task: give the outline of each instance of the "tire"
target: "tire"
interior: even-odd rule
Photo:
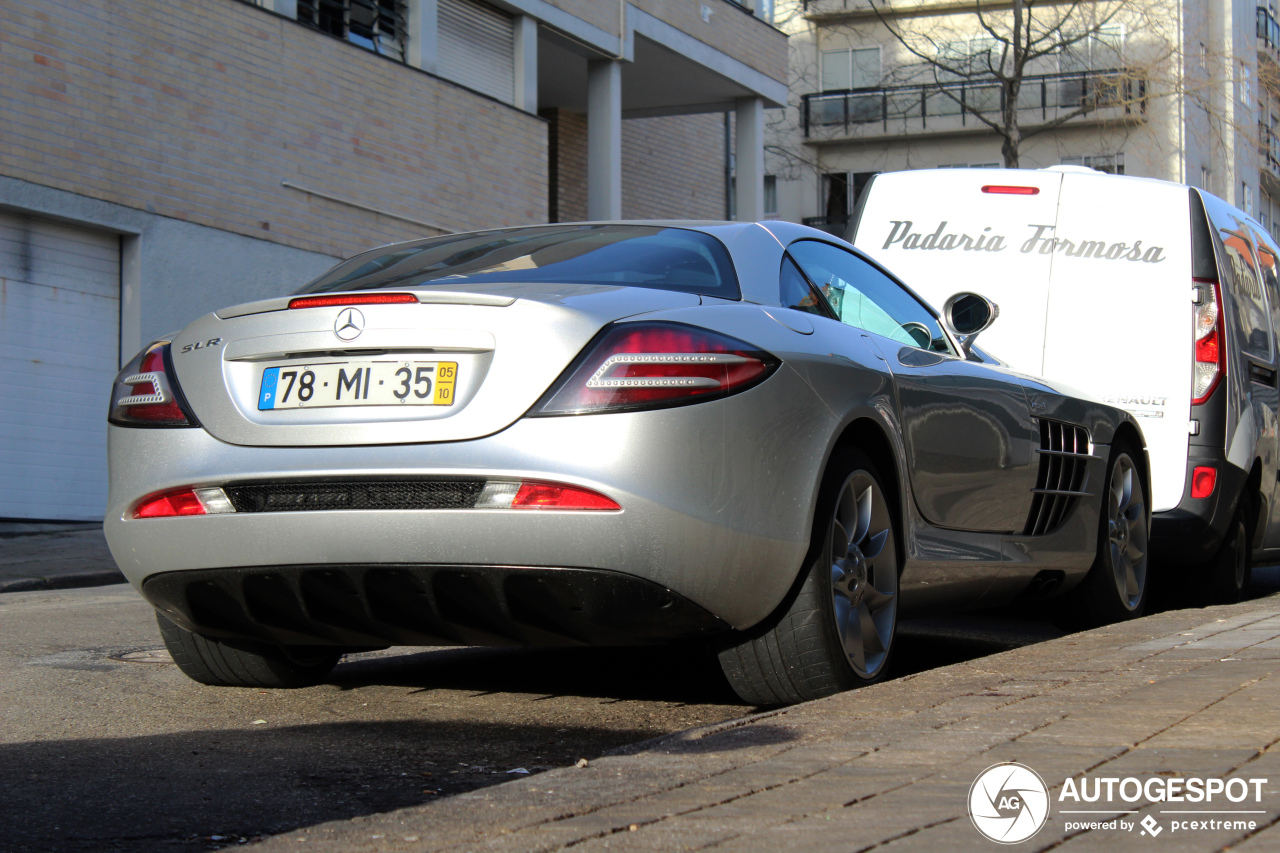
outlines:
[[[1084,581],[1062,600],[1056,620],[1064,629],[1081,630],[1139,617],[1145,610],[1149,589],[1148,552],[1150,516],[1146,484],[1131,448],[1118,442],[1112,449],[1107,471],[1103,508],[1100,514],[1098,543],[1095,560]]]
[[[213,639],[184,629],[157,612],[157,620],[163,640],[175,663],[183,673],[195,681],[206,685],[269,688],[295,688],[312,686],[323,681],[341,657],[341,653],[322,648],[306,651],[250,642],[233,642]]]
[[[787,599],[769,619],[749,633],[736,635],[734,642],[719,653],[720,664],[734,691],[746,702],[757,705],[782,705],[818,698],[881,680],[887,671],[896,630],[900,564],[894,522],[897,510],[886,498],[882,480],[873,463],[860,451],[848,450],[833,458],[820,488],[809,560]]]
[[[1247,507],[1243,501],[1229,525],[1222,545],[1209,568],[1209,603],[1233,604],[1239,602],[1247,592],[1252,580],[1252,563],[1250,530],[1245,521],[1248,516]]]

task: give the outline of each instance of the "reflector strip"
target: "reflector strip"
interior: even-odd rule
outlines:
[[[1196,499],[1207,498],[1212,494],[1216,484],[1216,468],[1204,466],[1197,466],[1193,470],[1191,496]]]
[[[317,297],[301,297],[293,299],[288,304],[289,309],[297,309],[372,304],[400,304],[417,303],[419,299],[412,293],[383,293],[381,294],[347,295],[321,296]]]
[[[1029,186],[997,185],[986,185],[981,188],[983,193],[998,194],[1026,195],[1030,196],[1037,195],[1040,191],[1039,187]]]

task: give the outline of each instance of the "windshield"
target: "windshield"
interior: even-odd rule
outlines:
[[[698,231],[657,226],[603,225],[543,226],[454,235],[387,247],[353,257],[297,292],[310,293],[494,282],[533,282],[620,285],[679,291],[731,299],[740,299],[738,281],[728,252],[717,239]]]

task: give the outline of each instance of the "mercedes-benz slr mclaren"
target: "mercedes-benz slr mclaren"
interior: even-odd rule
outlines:
[[[1082,625],[1140,614],[1147,590],[1148,476],[1142,433],[1127,413],[1002,368],[973,345],[998,308],[977,294],[957,294],[940,314],[849,244],[793,223],[670,223],[553,224],[461,234],[391,245],[354,257],[292,295],[219,310],[146,347],[116,378],[109,415],[110,496],[105,528],[112,553],[131,583],[155,606],[164,640],[184,673],[209,685],[299,686],[322,681],[345,652],[401,645],[611,645],[697,641],[713,644],[730,683],[746,702],[775,705],[824,695],[884,677],[902,616],[1059,597],[1059,613]]]

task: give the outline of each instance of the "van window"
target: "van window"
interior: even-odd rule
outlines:
[[[1219,231],[1229,267],[1227,285],[1238,308],[1239,321],[1243,334],[1242,349],[1249,354],[1267,361],[1271,361],[1271,326],[1267,296],[1263,289],[1260,274],[1254,259],[1252,236],[1242,222],[1233,222],[1234,227],[1225,228],[1219,223]]]
[[[935,315],[897,282],[868,262],[853,254],[826,243],[806,240],[792,243],[788,251],[807,276],[818,288],[841,322],[882,336],[908,346],[950,354],[954,352]]]

